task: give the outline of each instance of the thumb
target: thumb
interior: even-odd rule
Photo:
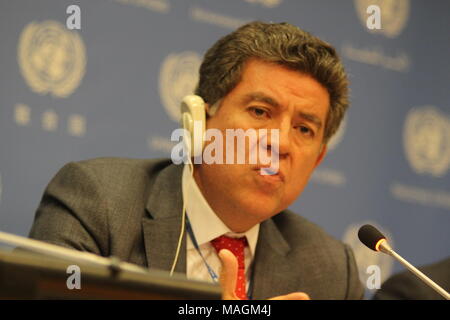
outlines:
[[[302,292],[296,292],[289,294],[275,297],[268,300],[311,300],[309,296],[306,293]]]
[[[221,271],[219,280],[222,288],[222,300],[239,300],[235,293],[236,283],[237,282],[238,264],[237,258],[235,257],[233,253],[226,249],[222,249],[219,253],[219,257],[221,261],[222,265]]]

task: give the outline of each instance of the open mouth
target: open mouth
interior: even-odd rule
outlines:
[[[254,170],[257,170],[259,175],[267,180],[274,181],[284,181],[284,175],[279,169],[277,170],[273,168],[269,167],[258,167]]]
[[[264,168],[260,168],[260,171],[261,175],[274,175],[278,174],[278,170],[272,169],[274,168],[266,167],[262,167]]]

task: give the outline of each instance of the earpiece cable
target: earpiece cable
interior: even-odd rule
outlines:
[[[181,245],[185,231],[186,211],[186,201],[183,195],[183,205],[182,214],[181,229],[179,238],[175,257],[171,268],[170,275],[171,277],[173,274],[178,260],[180,249],[181,249]],[[191,177],[193,178],[193,165],[190,156],[189,156],[187,162],[188,160],[188,165]]]

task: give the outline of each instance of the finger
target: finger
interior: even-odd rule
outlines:
[[[279,296],[269,299],[270,300],[311,300],[309,296],[305,293],[301,292],[294,292],[296,293],[292,293],[285,295]]]
[[[239,300],[235,293],[236,283],[237,282],[238,264],[237,258],[230,251],[226,249],[222,249],[219,253],[219,258],[221,259],[222,265],[220,276],[219,280],[222,288],[222,300]]]

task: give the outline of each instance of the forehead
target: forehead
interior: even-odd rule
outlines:
[[[241,75],[241,79],[237,86],[224,99],[230,98],[235,103],[244,103],[248,102],[250,96],[257,96],[261,93],[273,99],[283,108],[295,108],[301,111],[313,111],[324,121],[329,107],[329,92],[319,82],[309,75],[285,67],[277,64],[271,63],[256,59],[251,59],[245,64]]]

